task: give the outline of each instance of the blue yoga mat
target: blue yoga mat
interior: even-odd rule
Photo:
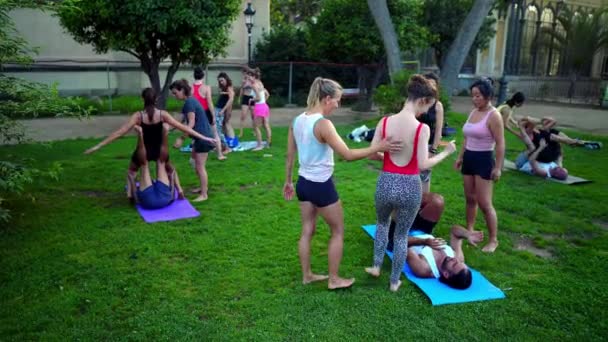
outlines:
[[[431,301],[432,305],[438,305],[462,303],[487,300],[500,299],[505,298],[504,293],[498,288],[492,284],[479,272],[469,267],[472,274],[472,286],[465,290],[459,290],[451,288],[434,278],[419,278],[414,275],[406,263],[403,268],[403,272],[407,278],[419,287],[427,296]],[[365,232],[373,239],[375,239],[376,225],[367,225],[362,227]],[[387,254],[392,261],[393,254],[387,250]]]

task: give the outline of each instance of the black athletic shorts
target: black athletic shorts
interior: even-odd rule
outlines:
[[[247,95],[243,95],[241,98],[241,105],[245,105],[249,106],[250,104],[250,100],[254,99],[253,98],[252,96]]]
[[[464,175],[476,175],[482,178],[487,180],[491,180],[491,174],[495,164],[495,160],[494,158],[493,151],[473,151],[465,150],[462,163],[461,172]]]
[[[214,146],[207,142],[202,140],[196,139],[194,141],[193,148],[196,153],[207,153],[215,148],[214,147]]]
[[[333,183],[333,177],[331,177],[326,181],[321,183],[319,182],[313,182],[308,180],[301,176],[299,176],[296,186],[296,192],[299,202],[310,202],[318,208],[325,207],[335,203],[340,199]]]

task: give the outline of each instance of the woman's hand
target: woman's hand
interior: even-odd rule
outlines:
[[[425,244],[430,247],[437,250],[442,249],[446,244],[445,240],[441,238],[431,238],[429,239],[425,239]]]
[[[183,139],[182,137],[178,137],[173,145],[173,147],[177,149],[181,148],[181,147],[183,144]]]
[[[496,182],[500,180],[502,170],[499,168],[494,167],[491,173],[491,179]]]
[[[97,145],[93,147],[88,149],[83,153],[85,154],[91,154],[97,151],[98,149],[99,151],[99,147]]]
[[[463,163],[462,158],[458,158],[455,162],[454,165],[454,169],[457,170],[461,170],[462,164]]]
[[[393,153],[401,151],[401,150],[403,146],[403,142],[401,141],[393,141],[390,137],[380,141],[378,144],[379,149],[378,152],[385,152],[389,151]]]
[[[289,201],[293,199],[295,193],[293,183],[289,182],[284,184],[283,193],[285,200]]]
[[[455,140],[452,140],[446,145],[444,150],[449,154],[450,154],[454,153],[457,149],[455,142]]]

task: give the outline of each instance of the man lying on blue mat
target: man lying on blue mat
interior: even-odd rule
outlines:
[[[443,239],[435,237],[431,234],[443,211],[444,205],[442,196],[434,193],[425,193],[418,214],[410,231],[408,239],[408,249],[407,262],[414,275],[421,278],[435,278],[453,288],[460,289],[466,289],[471,285],[472,275],[465,263],[464,255],[462,251],[462,240],[467,239],[471,244],[475,245],[483,240],[483,232],[479,231],[471,232],[460,226],[453,226],[450,235],[450,245],[447,245]],[[387,249],[392,251],[393,240],[392,242],[393,233],[389,231],[389,241]],[[394,221],[390,228],[394,230]]]

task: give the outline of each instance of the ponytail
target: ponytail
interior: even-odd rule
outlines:
[[[333,80],[320,77],[316,77],[310,88],[307,100],[307,105],[309,110],[319,105],[324,98],[328,96],[335,98],[341,96],[342,88],[340,84]]]

